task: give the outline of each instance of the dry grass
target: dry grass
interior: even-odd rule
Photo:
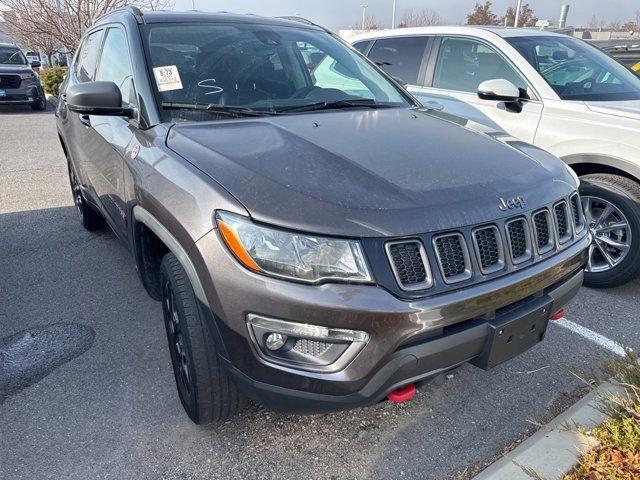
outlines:
[[[601,425],[587,433],[597,439],[598,445],[589,450],[581,457],[580,462],[563,480],[640,480],[640,360],[637,354],[629,351],[626,359],[610,359],[604,366],[604,373],[610,376],[625,389],[625,393],[605,400],[602,407],[611,417]]]

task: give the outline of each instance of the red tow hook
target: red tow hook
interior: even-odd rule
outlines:
[[[562,319],[565,315],[565,313],[564,309],[561,309],[551,315],[550,320],[555,321]]]
[[[398,388],[389,393],[387,397],[389,401],[399,404],[408,401],[414,397],[416,393],[416,388],[415,384],[411,383]]]

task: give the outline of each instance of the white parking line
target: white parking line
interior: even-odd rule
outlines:
[[[625,357],[626,355],[625,349],[618,343],[600,334],[567,319],[565,317],[554,321],[550,321],[550,323],[563,327],[597,344],[603,348],[610,351],[618,356]]]

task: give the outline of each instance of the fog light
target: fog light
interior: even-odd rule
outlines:
[[[249,313],[247,317],[247,326],[252,340],[257,348],[257,352],[264,360],[291,368],[321,372],[334,372],[345,368],[365,346],[369,340],[369,335],[363,331],[337,328],[287,321]]]
[[[269,350],[274,351],[279,349],[285,344],[287,340],[286,336],[279,333],[271,332],[267,337],[265,343],[266,346]]]

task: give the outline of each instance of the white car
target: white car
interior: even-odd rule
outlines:
[[[539,30],[479,27],[422,27],[372,32],[349,39],[353,46],[401,83],[427,107],[483,124],[549,151],[566,162],[582,180],[581,195],[593,239],[585,284],[595,287],[608,287],[623,284],[640,274],[640,78],[598,49],[573,37]]]

